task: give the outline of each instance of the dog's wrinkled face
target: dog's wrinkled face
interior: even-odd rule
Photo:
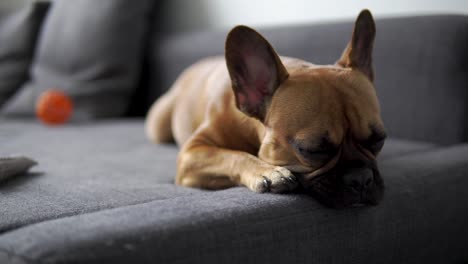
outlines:
[[[324,204],[334,207],[344,207],[370,204],[375,205],[381,200],[383,193],[383,182],[376,164],[376,157],[384,143],[385,135],[378,102],[373,84],[372,49],[375,33],[374,21],[369,11],[363,10],[357,18],[352,37],[342,56],[335,65],[317,66],[297,60],[285,58],[281,60],[267,41],[256,32],[246,27],[238,27],[229,34],[226,44],[226,59],[238,108],[245,113],[258,119],[264,123],[266,128],[265,136],[258,154],[261,159],[271,164],[286,167],[296,175],[304,188]]]
[[[321,201],[333,207],[343,207],[360,204],[376,204],[381,199],[383,191],[383,183],[378,171],[375,159],[384,142],[385,134],[379,112],[379,106],[372,83],[361,72],[335,67],[326,68],[314,67],[306,67],[296,72],[291,72],[289,77],[276,92],[270,105],[264,122],[267,128],[266,134],[258,156],[269,163],[285,167],[295,173],[303,186]]]

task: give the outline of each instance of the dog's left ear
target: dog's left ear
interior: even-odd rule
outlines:
[[[352,38],[343,53],[341,57],[337,62],[337,64],[343,67],[348,67],[357,69],[363,73],[372,81],[374,80],[374,75],[372,63],[372,53],[376,30],[375,23],[371,13],[369,10],[366,9],[361,11],[356,20],[354,27]]]
[[[266,39],[261,36],[257,31],[245,26],[238,26],[231,30],[226,39],[225,54],[226,62],[232,83],[232,86],[236,101],[236,106],[243,112],[248,115],[263,121],[272,97],[274,93],[279,86],[288,76],[287,71],[276,52]]]

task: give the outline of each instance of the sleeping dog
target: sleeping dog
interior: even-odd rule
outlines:
[[[291,191],[300,185],[307,190],[320,201],[332,207],[344,207],[379,203],[383,194],[383,182],[376,164],[376,158],[384,143],[385,133],[373,81],[372,52],[376,29],[372,14],[364,9],[357,17],[351,39],[338,61],[332,65],[316,65],[296,58],[280,57],[266,39],[253,29],[245,26],[238,26],[231,30],[226,39],[225,58],[218,57],[204,59],[185,70],[180,76],[169,91],[155,102],[149,111],[145,125],[147,136],[154,142],[158,143],[175,141],[181,148],[178,159],[176,183],[183,186],[211,189],[219,189],[242,185],[256,192],[268,192],[281,193]]]

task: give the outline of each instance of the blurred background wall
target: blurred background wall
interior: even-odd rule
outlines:
[[[347,0],[233,0],[229,1],[223,0],[170,0],[168,4],[168,14],[186,19],[175,20],[171,25],[174,30],[178,31],[220,28],[228,28],[238,24],[245,24],[253,26],[271,26],[279,24],[296,24],[337,20],[354,19],[361,9],[369,8],[377,18],[385,17],[424,14],[444,13],[457,14],[468,14],[468,0]]]
[[[332,20],[338,20],[353,19],[362,8],[369,8],[377,18],[397,16],[440,13],[463,14],[468,14],[468,0],[346,0],[164,0],[155,0],[162,4],[161,14],[163,14],[167,30],[176,31],[184,31],[218,29],[225,29],[237,24],[246,24],[252,26],[271,26],[279,24],[297,24],[315,22],[324,22]],[[14,8],[35,0],[0,0],[0,8]],[[81,1],[79,0],[61,0],[65,1]]]
[[[0,9],[4,10],[5,9],[9,9],[21,6],[31,1],[32,0],[0,0]]]

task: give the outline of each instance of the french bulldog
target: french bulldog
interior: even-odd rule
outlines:
[[[256,192],[284,193],[292,191],[299,186],[326,205],[337,208],[377,204],[383,197],[384,185],[377,166],[376,157],[383,146],[386,135],[373,82],[372,50],[376,31],[373,18],[369,10],[363,10],[356,19],[351,39],[338,61],[332,65],[316,65],[296,58],[280,57],[266,39],[253,29],[245,26],[237,26],[228,33],[225,45],[225,58],[217,57],[207,58],[191,66],[182,73],[169,91],[158,99],[149,110],[145,125],[146,135],[155,143],[176,142],[181,148],[178,158],[176,184],[183,186],[210,189],[219,189],[243,185]]]

